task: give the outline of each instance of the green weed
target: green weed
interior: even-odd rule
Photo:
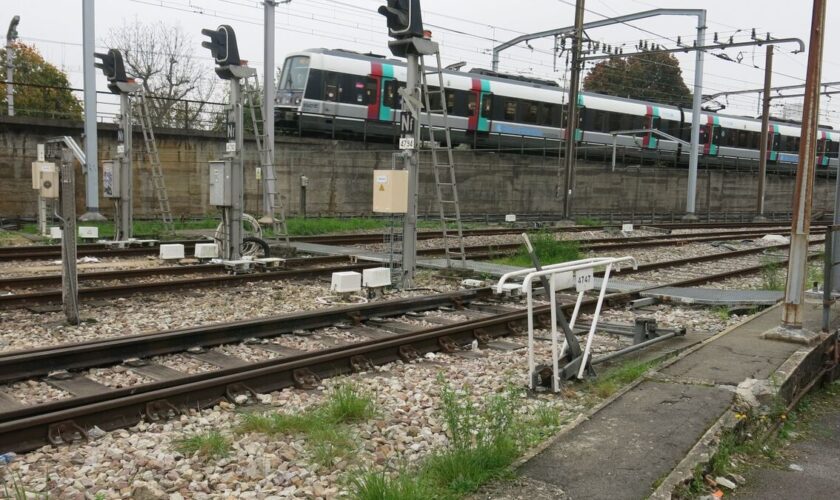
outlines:
[[[401,471],[391,477],[384,472],[368,471],[352,479],[350,487],[352,491],[353,498],[360,500],[426,500],[434,497],[435,491],[418,477],[406,471]]]
[[[576,260],[580,259],[581,255],[578,243],[574,241],[570,241],[556,240],[554,233],[544,232],[529,235],[530,240],[541,265],[546,265]],[[528,268],[533,267],[532,260],[524,244],[513,256],[496,260],[498,263]]]
[[[177,450],[185,455],[198,455],[211,458],[216,457],[224,457],[229,454],[231,445],[229,439],[217,431],[211,431],[206,433],[193,435],[176,441],[175,446]]]
[[[779,263],[775,260],[771,259],[765,259],[762,265],[762,289],[769,290],[778,290],[776,291],[784,290],[785,283]]]
[[[604,226],[603,221],[595,218],[585,217],[580,217],[575,220],[575,224],[579,226],[595,227]]]
[[[640,377],[658,363],[654,361],[643,362],[639,361],[630,361],[606,371],[588,384],[589,390],[599,398],[606,398],[612,395],[622,387],[631,383]]]

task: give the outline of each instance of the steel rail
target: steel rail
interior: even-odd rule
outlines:
[[[87,429],[97,426],[106,431],[133,425],[145,418],[156,421],[178,413],[180,408],[202,408],[239,395],[252,395],[294,386],[303,387],[310,381],[352,372],[356,367],[387,363],[400,359],[407,361],[427,353],[445,350],[454,343],[461,345],[515,332],[526,318],[527,312],[523,310],[402,335],[283,358],[122,389],[116,389],[90,396],[72,398],[0,413],[0,449],[23,452],[48,444],[60,444],[76,436],[84,437]],[[628,300],[641,292],[667,286],[685,286],[719,280],[762,270],[764,266],[752,266],[746,268],[608,295],[606,300],[611,304]],[[535,307],[534,314],[544,321],[550,313],[550,305]],[[596,299],[586,300],[584,305],[593,306]],[[564,304],[562,309],[571,309],[575,304]],[[490,293],[488,288],[474,293]]]
[[[286,270],[258,272],[246,274],[228,275],[128,284],[88,288],[79,288],[78,295],[80,300],[86,300],[104,298],[124,297],[142,293],[169,292],[178,290],[222,286],[233,286],[252,282],[302,278],[321,275],[328,273],[343,271],[356,271],[379,266],[371,261],[344,265]],[[62,294],[60,290],[45,290],[18,294],[0,295],[0,307],[19,306],[56,303],[61,301]]]

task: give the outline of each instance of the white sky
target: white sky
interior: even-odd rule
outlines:
[[[573,25],[574,0],[422,0],[426,28],[434,31],[434,39],[440,43],[445,64],[466,60],[468,67],[490,67],[490,47],[522,34]],[[109,30],[133,19],[179,26],[194,37],[194,57],[206,61],[206,78],[215,78],[209,51],[201,47],[201,28],[213,28],[223,23],[232,25],[237,33],[241,56],[261,71],[263,58],[262,3],[252,0],[101,0],[96,2],[96,41],[101,41]],[[386,0],[292,0],[290,4],[277,6],[276,27],[277,66],[288,52],[315,47],[338,48],[388,54],[385,21],[375,10]],[[707,8],[708,14],[709,42],[716,30],[722,38],[748,39],[752,27],[762,34],[769,31],[775,38],[798,37],[810,42],[811,0],[611,0],[587,0],[585,22],[656,8]],[[35,44],[47,60],[66,70],[74,87],[82,87],[82,0],[0,0],[0,26],[4,32],[13,14],[22,16],[18,31],[23,42]],[[641,38],[671,47],[679,34],[685,44],[694,39],[695,19],[687,17],[662,17],[632,22],[633,26],[619,25],[589,31],[590,37],[632,51]],[[763,86],[764,48],[747,47],[725,51],[733,59],[741,57],[740,65],[706,55],[704,94]],[[565,57],[553,69],[552,39],[531,41],[532,50],[524,44],[502,53],[500,70],[562,80]],[[829,1],[822,81],[840,81],[840,57],[833,48],[840,46],[840,30],[830,28],[840,23],[840,7],[837,1]],[[791,54],[792,46],[781,46],[775,57],[773,85],[804,84],[807,54]],[[757,95],[729,97],[726,112],[755,116],[759,111]],[[840,128],[840,94],[823,100],[821,122]],[[693,87],[694,55],[679,55],[687,85]],[[97,84],[100,90],[106,89],[105,79],[97,71]],[[800,98],[774,101],[774,105],[802,102]]]

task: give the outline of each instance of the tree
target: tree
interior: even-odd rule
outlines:
[[[45,60],[33,45],[15,43],[14,99],[15,114],[21,116],[44,117],[81,120],[83,107],[73,94],[66,74]],[[0,83],[0,103],[2,103],[2,113],[6,114],[6,83]],[[3,69],[6,64],[6,48],[0,51]]]
[[[183,30],[179,25],[168,25],[161,23],[146,23],[136,20],[130,24],[124,21],[122,27],[110,31],[104,43],[110,48],[117,48],[122,52],[127,75],[141,81],[149,101],[153,125],[157,127],[188,128],[204,128],[208,126],[205,117],[209,107],[207,103],[216,95],[217,77],[203,77],[204,69],[191,48],[198,46]]]
[[[679,62],[672,54],[652,52],[648,54],[629,56],[625,58],[615,57],[600,62],[594,66],[584,79],[583,86],[584,91],[673,105],[689,106],[692,100],[691,93],[683,80]]]

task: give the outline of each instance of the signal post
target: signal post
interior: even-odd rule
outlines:
[[[120,96],[120,118],[117,142],[117,156],[112,160],[103,162],[103,191],[105,197],[116,200],[115,232],[114,237],[115,241],[124,241],[133,238],[133,176],[132,153],[133,118],[130,95],[140,89],[141,85],[127,78],[121,53],[116,49],[111,49],[106,54],[94,53],[101,60],[94,65],[101,69],[109,81],[108,87],[111,92]]]
[[[230,261],[240,260],[243,241],[242,223],[244,208],[244,160],[243,156],[244,136],[244,120],[242,87],[241,80],[255,75],[256,70],[243,64],[239,56],[235,33],[230,25],[221,25],[216,30],[202,29],[202,34],[209,37],[209,41],[202,42],[202,46],[210,50],[217,65],[215,71],[219,77],[230,82],[230,102],[227,113],[227,139],[223,160],[210,163],[210,204],[221,208],[224,238],[222,245],[221,258]]]
[[[413,287],[416,268],[417,209],[419,177],[420,117],[423,108],[420,93],[420,57],[437,53],[437,44],[425,38],[419,0],[388,0],[388,5],[379,7],[378,12],[386,17],[389,34],[394,40],[389,42],[389,48],[394,56],[406,58],[407,64],[407,79],[405,88],[399,90],[402,97],[399,144],[403,161],[403,169],[408,171],[408,189],[406,213],[404,220],[402,251],[402,282],[404,289]]]

